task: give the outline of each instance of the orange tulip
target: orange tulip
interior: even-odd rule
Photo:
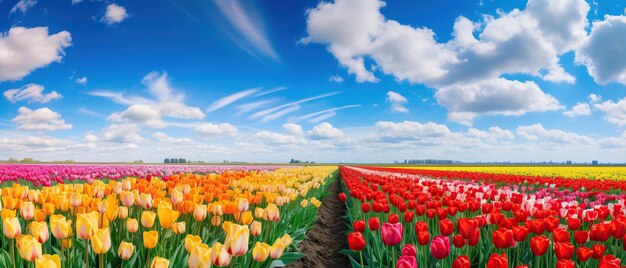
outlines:
[[[21,257],[26,260],[32,262],[34,261],[42,255],[42,245],[33,236],[29,235],[21,235],[16,238],[18,251]]]
[[[59,255],[55,254],[53,255],[45,254],[35,260],[35,267],[38,268],[61,268],[61,259]]]
[[[34,215],[35,207],[33,203],[31,202],[24,202],[20,210],[20,215],[22,218],[23,219],[28,221],[29,220],[33,219]]]
[[[111,241],[110,232],[109,228],[103,228],[97,230],[91,240],[91,243],[94,253],[99,254],[103,254],[107,252],[108,252],[111,247]]]
[[[76,231],[79,238],[86,239],[90,239],[95,233],[98,228],[98,213],[94,211],[89,213],[77,213]]]
[[[153,226],[156,218],[156,213],[155,213],[151,211],[143,211],[141,217],[141,222],[143,227],[150,228]]]
[[[137,219],[132,218],[128,218],[126,223],[126,227],[127,231],[131,233],[135,233],[138,229],[138,223]]]
[[[46,214],[47,215],[49,216],[55,213],[56,208],[54,203],[44,203],[43,205],[43,209]]]
[[[252,212],[250,211],[246,211],[242,213],[240,217],[240,223],[244,224],[245,225],[249,225],[253,220]]]
[[[18,219],[15,217],[11,217],[13,218],[9,218],[3,219],[3,232],[6,237],[10,239],[16,238],[17,236],[21,234],[21,226]]]
[[[105,213],[108,220],[109,221],[113,221],[117,218],[119,209],[119,207],[117,204],[117,202],[108,202],[107,200],[106,204],[106,208]]]
[[[267,258],[269,255],[270,250],[271,246],[269,244],[257,242],[256,243],[253,249],[252,255],[254,260],[258,262],[264,262]]]
[[[5,208],[11,210],[15,210],[17,207],[19,199],[15,198],[12,196],[7,196],[3,195],[2,198],[2,203],[4,207]]]
[[[36,221],[41,222],[46,220],[46,216],[45,212],[41,209],[36,209],[34,215],[35,222]]]
[[[66,220],[66,218],[62,215],[51,215],[50,218],[50,226],[53,236],[58,239],[65,239],[69,237],[72,233],[72,221],[70,220]]]
[[[120,259],[124,260],[128,260],[131,258],[134,251],[134,246],[132,243],[124,242],[125,241],[121,242],[118,248],[118,255]]]
[[[3,208],[2,207],[1,217],[3,220],[8,218],[12,218],[16,217],[16,211],[14,210]]]
[[[166,203],[161,203],[158,208],[157,212],[159,219],[160,225],[164,228],[168,229],[172,227],[173,223],[176,221],[180,214],[180,212],[172,209],[171,205]]]
[[[62,242],[62,247],[63,249],[67,249],[71,248],[73,243],[73,239],[63,239]]]
[[[169,266],[169,260],[163,258],[157,257],[156,257],[152,260],[150,268],[168,268]]]
[[[143,232],[143,241],[145,248],[150,249],[155,248],[157,244],[158,240],[158,232],[156,231],[151,231],[147,232]]]
[[[39,243],[45,243],[49,238],[49,234],[48,227],[46,223],[47,222],[31,222],[28,226],[28,230],[31,235],[36,238]]]

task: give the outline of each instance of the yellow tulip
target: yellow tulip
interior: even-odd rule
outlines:
[[[305,199],[301,201],[300,206],[304,208],[307,207],[309,203],[307,203],[309,202]]]
[[[3,220],[8,218],[12,218],[16,217],[16,211],[11,209],[2,208],[1,217]]]
[[[185,238],[184,243],[185,248],[188,253],[191,253],[191,251],[196,244],[202,243],[202,240],[200,236],[188,234]]]
[[[258,221],[253,221],[251,225],[250,226],[250,231],[251,235],[256,236],[254,237],[259,236],[262,230],[262,223]]]
[[[268,204],[268,205],[264,210],[264,212],[263,219],[269,221],[278,221],[280,218],[280,213],[278,207],[274,204]]]
[[[35,260],[35,267],[38,268],[61,268],[61,259],[59,255],[55,254],[53,255],[45,254]]]
[[[34,215],[35,207],[33,203],[31,202],[25,202],[22,205],[21,209],[20,207],[20,215],[22,218],[23,219],[28,221],[29,220],[33,219]]]
[[[168,268],[169,266],[169,260],[163,258],[157,257],[156,257],[152,260],[150,268]]]
[[[132,243],[124,242],[125,241],[121,242],[118,248],[118,255],[120,259],[124,260],[128,260],[131,258],[134,251],[134,246]]]
[[[248,199],[244,198],[240,198],[239,200],[238,198],[237,204],[239,212],[243,212],[248,210],[249,206],[249,202]]]
[[[58,239],[65,239],[69,237],[72,233],[72,221],[70,220],[66,220],[66,218],[62,215],[51,215],[50,218],[50,226],[53,236]]]
[[[91,242],[94,253],[99,254],[103,254],[107,252],[108,252],[111,247],[111,241],[110,232],[109,228],[103,228],[97,230],[92,238]]]
[[[252,255],[254,260],[258,262],[264,262],[267,258],[269,255],[270,250],[271,246],[269,244],[257,242],[256,243],[253,249]]]
[[[207,209],[206,205],[199,204],[195,204],[194,209],[194,213],[193,213],[195,221],[203,221],[206,217],[207,213]]]
[[[180,212],[176,210],[173,210],[170,204],[162,202],[159,206],[157,210],[160,225],[164,228],[168,229],[171,228],[172,224],[176,221],[180,214]]]
[[[282,255],[285,249],[285,248],[282,243],[281,243],[278,241],[276,241],[271,247],[269,252],[272,259],[279,259]]]
[[[150,228],[153,226],[156,218],[156,213],[155,213],[151,211],[143,211],[141,217],[141,222],[143,227]]]
[[[119,207],[118,216],[119,218],[123,220],[128,218],[128,207]]]
[[[12,196],[2,196],[2,203],[6,209],[13,210],[15,210],[17,207],[19,199],[15,198]]]
[[[126,222],[126,230],[131,233],[135,233],[138,229],[138,223],[137,219],[132,218],[128,218]]]
[[[252,212],[250,211],[246,211],[242,213],[240,217],[240,222],[245,225],[249,225],[253,220]]]
[[[263,218],[264,213],[264,209],[259,207],[257,207],[256,209],[255,207],[254,214],[255,218]]]
[[[185,232],[186,228],[186,226],[185,222],[177,222],[173,224],[171,229],[172,229],[173,232],[179,235]]]
[[[32,262],[34,261],[42,255],[42,246],[33,236],[29,235],[21,235],[16,238],[18,251],[21,257],[26,260]]]
[[[279,240],[280,243],[286,248],[290,246],[292,242],[292,240],[289,234],[284,234]]]
[[[6,237],[10,239],[16,238],[17,236],[21,234],[21,226],[18,219],[15,217],[11,217],[13,218],[9,218],[3,219],[3,232]]]
[[[142,193],[140,195],[139,202],[141,206],[145,209],[149,209],[152,208],[153,204],[153,200],[151,195],[150,194]]]
[[[202,268],[211,266],[211,248],[204,244],[200,243],[195,245],[191,250],[190,256],[188,262],[188,266],[191,268]]]
[[[117,218],[119,209],[119,206],[117,205],[117,201],[115,202],[108,202],[107,200],[106,204],[106,208],[105,213],[108,220],[109,221],[113,221]]]
[[[47,216],[54,214],[56,207],[54,203],[44,203],[43,205],[43,209],[46,215],[49,215]]]
[[[156,231],[150,231],[148,232],[144,231],[143,234],[143,241],[145,248],[150,249],[155,248],[157,244],[158,240],[158,232]]]
[[[48,227],[46,223],[47,222],[31,222],[28,226],[28,230],[30,234],[36,238],[39,243],[45,243],[49,238],[49,234]]]
[[[179,190],[175,188],[173,188],[171,194],[170,199],[172,204],[175,206],[179,203],[183,201],[184,196],[182,192]]]
[[[126,191],[122,191],[120,194],[120,200],[123,206],[128,207],[130,207],[134,205],[134,194],[133,196],[132,192]]]
[[[72,193],[70,196],[70,205],[74,207],[74,208],[79,207],[82,203],[82,194],[78,193]]]
[[[231,262],[232,256],[227,252],[225,246],[218,242],[214,242],[211,252],[211,259],[213,264],[219,267],[223,267],[228,265]]]
[[[239,225],[232,223],[225,225],[228,229],[226,231],[226,236],[224,246],[232,256],[240,256],[246,253],[248,249],[249,234],[249,230],[248,226],[243,225]]]
[[[76,231],[79,238],[86,239],[90,239],[95,233],[98,228],[98,213],[94,211],[89,213],[77,213]]]

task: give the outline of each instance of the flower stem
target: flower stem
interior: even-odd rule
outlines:
[[[15,245],[16,241],[11,241],[13,242],[10,242],[11,247],[10,250],[11,258],[12,256],[13,268],[17,267],[16,266],[15,251]]]
[[[89,244],[87,239],[84,240],[86,250],[85,251],[85,259],[86,267],[89,268]]]
[[[364,268],[363,259],[362,251],[359,251],[360,259],[361,268]]]

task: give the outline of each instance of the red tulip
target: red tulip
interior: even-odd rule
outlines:
[[[595,259],[599,259],[604,255],[606,248],[606,246],[598,244],[593,244],[591,250],[592,248],[592,257]]]
[[[469,268],[471,267],[471,263],[468,257],[464,255],[461,255],[457,257],[452,264],[452,268]]]
[[[341,202],[346,202],[346,197],[345,193],[341,192],[343,193],[339,193],[338,196],[338,197]]]
[[[513,238],[513,231],[508,229],[502,228],[499,229],[494,231],[493,235],[492,236],[492,243],[493,241],[495,247],[499,249],[505,249],[512,246],[514,241]]]
[[[373,217],[368,220],[368,225],[370,230],[375,231],[379,229],[380,225],[380,221],[377,217]]]
[[[589,235],[590,240],[595,241],[603,242],[607,241],[610,235],[610,228],[608,224],[603,223],[600,223],[592,225],[590,230]]]
[[[415,268],[419,267],[417,265],[416,259],[414,256],[410,256],[402,255],[398,260],[396,266],[396,268]]]
[[[459,218],[457,222],[457,228],[459,232],[465,239],[469,239],[472,234],[474,230],[478,228],[478,225],[476,221],[477,220],[465,218]]]
[[[517,268],[529,268],[528,265],[519,265],[517,266],[515,267]]]
[[[430,246],[431,253],[435,259],[442,259],[446,257],[450,254],[450,242],[448,237],[446,236],[437,236],[431,241]]]
[[[446,219],[441,220],[439,221],[440,233],[443,236],[447,236],[454,232],[454,226],[453,222],[446,218]]]
[[[571,259],[574,253],[575,249],[573,245],[569,242],[561,242],[563,243],[556,242],[554,245],[554,252],[558,260],[559,259]]]
[[[363,220],[358,220],[354,222],[353,223],[353,227],[355,231],[363,233],[365,231],[366,225],[365,221]]]
[[[427,231],[419,231],[417,234],[418,243],[421,245],[425,245],[429,243],[430,239],[430,233]]]
[[[436,214],[436,210],[432,209],[427,209],[426,212],[427,217],[431,219],[435,217]]]
[[[428,231],[428,224],[425,222],[416,222],[415,227],[415,231],[418,232],[424,231]]]
[[[556,264],[556,268],[574,268],[576,267],[574,262],[572,260],[566,259],[560,259],[562,260],[558,260],[558,262]]]
[[[361,206],[361,208],[364,213],[368,213],[370,210],[370,204],[368,203],[363,203]]]
[[[488,260],[486,268],[508,268],[508,260],[506,254],[499,254],[493,253]]]
[[[610,228],[612,235],[614,238],[619,239],[623,237],[626,233],[626,223],[625,221],[618,218],[619,219],[614,219],[611,223]]]
[[[364,236],[359,232],[353,232],[348,235],[348,243],[350,247],[353,251],[360,251],[366,247],[366,242]]]
[[[578,230],[580,227],[582,223],[580,219],[576,218],[569,218],[567,219],[568,225],[568,229],[573,231],[574,230]]]
[[[405,244],[402,250],[402,255],[405,256],[411,256],[415,257],[417,254],[417,249],[411,244]]]
[[[527,237],[529,233],[529,229],[523,226],[516,226],[511,230],[513,231],[514,239],[515,241],[520,242],[526,240]]]
[[[470,237],[468,241],[468,245],[471,246],[476,246],[478,244],[480,237],[480,231],[477,227],[477,229],[475,229],[473,233]]]
[[[388,216],[388,223],[394,224],[399,222],[399,216],[397,214],[393,213]]]
[[[400,243],[402,239],[403,231],[403,227],[401,223],[394,223],[396,224],[388,223],[384,223],[382,226],[381,232],[382,240],[384,244],[390,246],[394,246]]]
[[[620,259],[610,254],[609,254],[607,255],[606,255],[600,260],[598,268],[620,268]]]
[[[555,242],[565,242],[570,241],[570,235],[568,231],[562,228],[557,228],[553,230],[553,238]]]
[[[588,238],[588,232],[586,231],[575,231],[574,234],[574,238],[577,244],[583,244],[587,242]]]
[[[545,230],[547,224],[542,220],[533,220],[531,221],[529,226],[531,231],[537,235],[541,235]]]
[[[464,237],[460,235],[455,235],[452,240],[453,245],[457,248],[461,248],[465,245],[466,241]]]
[[[404,217],[403,217],[405,222],[408,223],[413,221],[414,216],[414,212],[412,211],[407,211],[404,213]]]
[[[541,256],[545,254],[548,250],[548,248],[550,244],[550,240],[545,236],[535,236],[530,239],[530,246],[532,253],[536,256]]]
[[[576,250],[576,255],[579,261],[584,262],[585,262],[592,256],[593,252],[592,250],[586,247],[582,246]]]

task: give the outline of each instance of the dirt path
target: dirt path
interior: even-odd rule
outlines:
[[[308,238],[301,243],[300,252],[306,255],[301,259],[288,266],[292,268],[308,267],[350,267],[350,262],[346,256],[337,251],[348,248],[346,234],[347,228],[342,218],[345,213],[345,206],[338,198],[338,194],[341,190],[341,178],[338,176],[329,189],[330,193],[323,201],[318,213],[318,217],[317,221],[313,227],[307,234]]]

